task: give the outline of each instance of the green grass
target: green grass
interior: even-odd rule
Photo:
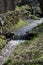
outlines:
[[[20,18],[18,22],[15,26],[15,30],[16,30],[24,26],[28,25],[28,23],[27,23],[21,19]]]
[[[11,61],[9,57],[10,62],[8,62],[8,58],[6,62],[5,60],[5,63],[2,65],[26,65],[24,64],[29,65],[41,65],[39,64],[43,65],[43,64],[39,63],[42,62],[43,62],[43,33],[39,34],[38,36],[31,40],[30,41],[28,40],[16,46],[16,48],[14,50],[14,56],[10,56],[12,57],[12,59]],[[7,62],[9,64],[4,64]]]
[[[0,50],[5,47],[6,43],[6,40],[4,36],[0,36]]]

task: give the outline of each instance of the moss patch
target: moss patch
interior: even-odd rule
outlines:
[[[20,18],[18,22],[15,26],[15,30],[16,30],[24,26],[28,25],[28,23],[27,23],[21,19]]]
[[[0,50],[5,47],[6,43],[6,40],[4,36],[0,35]]]

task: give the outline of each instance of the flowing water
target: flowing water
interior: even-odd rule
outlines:
[[[1,51],[0,58],[0,65],[2,65],[5,60],[14,53],[13,52],[13,51],[17,44],[19,44],[25,41],[21,40],[10,40],[12,41],[8,41],[8,43],[6,47]]]
[[[26,34],[26,32],[32,31],[35,26],[36,28],[39,24],[43,23],[43,18],[42,18],[38,20],[33,20],[33,22],[29,24],[28,25],[23,27],[16,31],[15,30],[15,35],[22,35]]]
[[[17,44],[21,44],[20,43],[25,41],[22,40],[12,40],[8,41],[8,43],[5,47],[0,53],[0,65],[2,65],[5,60],[11,55],[13,54],[13,51]],[[42,23],[43,23],[43,18],[39,19],[41,20],[36,20],[32,23],[27,26],[21,28],[15,32],[15,34],[20,35],[27,33],[26,32],[31,30],[35,27]]]

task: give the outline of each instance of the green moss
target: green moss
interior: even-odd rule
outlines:
[[[17,5],[15,11],[26,10],[31,9],[31,7],[29,5],[25,5],[20,7],[18,6]]]
[[[0,35],[0,50],[5,47],[6,43],[6,40],[4,36]]]
[[[26,17],[26,18],[37,19],[40,17],[38,16],[37,16],[34,14],[32,14],[32,11],[30,6],[28,5],[24,5],[22,6],[18,7],[20,6],[16,6],[15,10],[21,18]]]
[[[27,23],[21,19],[20,18],[18,22],[15,26],[15,30],[16,30],[24,26],[28,25],[28,23]]]

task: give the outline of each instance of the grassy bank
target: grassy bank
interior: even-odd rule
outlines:
[[[16,30],[24,26],[28,25],[28,23],[27,23],[21,19],[19,19],[19,21],[15,26],[15,30]]]
[[[18,15],[15,11],[10,11],[8,12],[3,16],[7,17],[5,18],[6,22],[5,21],[4,26],[2,26],[3,33],[5,33],[9,32],[13,30],[14,31],[28,24],[29,23],[27,23],[19,17],[19,13]]]
[[[40,33],[38,36],[33,39],[29,41],[30,40],[25,41],[25,42],[18,45],[16,47],[14,50],[14,56],[9,57],[7,61],[4,61],[6,62],[2,65],[43,65],[42,62],[43,64],[43,33]]]

